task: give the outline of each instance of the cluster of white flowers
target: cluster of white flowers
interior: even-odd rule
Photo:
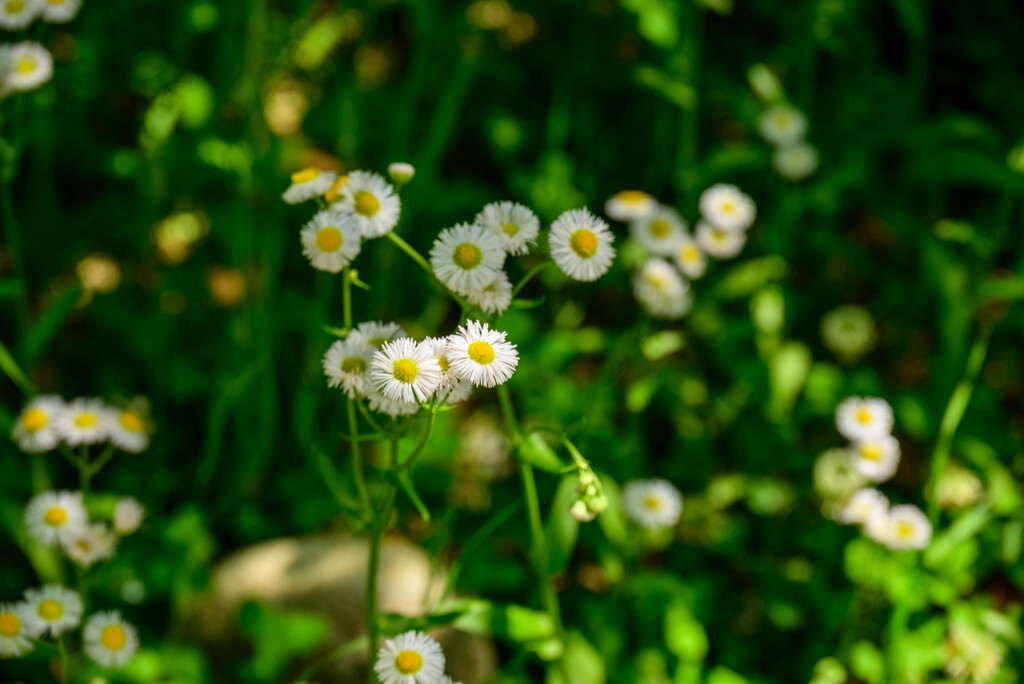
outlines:
[[[374,668],[380,684],[460,684],[444,674],[446,662],[445,656],[439,643],[424,632],[408,631],[385,641],[379,650]]]
[[[807,178],[818,169],[818,152],[806,139],[808,124],[806,116],[796,108],[788,104],[774,104],[763,111],[758,122],[758,129],[764,139],[774,146],[772,164],[777,173],[788,180],[797,181]]]
[[[683,503],[681,494],[672,484],[663,479],[651,479],[626,482],[623,488],[623,508],[627,516],[643,528],[654,530],[670,528],[676,526],[682,511]]]
[[[11,44],[0,43],[0,98],[11,93],[28,91],[37,88],[49,80],[53,73],[53,60],[50,51],[35,41],[23,41]],[[49,23],[65,23],[70,21],[78,14],[82,0],[5,0],[0,3],[0,29],[15,31],[27,29],[38,18]]]
[[[81,624],[84,608],[82,597],[77,592],[60,585],[53,584],[25,591],[23,600],[13,603],[0,603],[0,658],[20,657],[32,652],[36,641],[47,636],[56,638],[75,629]],[[83,638],[86,654],[95,662],[104,667],[121,667],[129,662],[137,650],[139,643],[136,628],[123,620],[118,612],[101,612],[92,615],[85,623]]]
[[[116,503],[110,523],[90,521],[84,503],[82,493],[77,491],[47,491],[34,496],[25,507],[24,518],[26,527],[33,540],[42,545],[50,547],[59,546],[71,560],[84,567],[113,557],[119,537],[130,535],[140,528],[145,514],[144,507],[135,498],[123,497]]]
[[[703,191],[699,201],[701,217],[692,236],[688,224],[676,209],[662,204],[646,193],[630,190],[617,193],[606,202],[605,211],[611,219],[629,222],[630,236],[649,254],[632,279],[634,295],[651,315],[670,320],[680,319],[692,309],[690,282],[703,276],[707,269],[708,257],[723,260],[736,257],[746,243],[746,232],[753,223],[757,209],[750,198],[733,185],[717,184]]]
[[[126,452],[139,453],[146,449],[150,442],[150,427],[142,412],[133,408],[118,408],[111,406],[96,398],[77,398],[67,403],[56,395],[40,395],[30,400],[23,409],[12,428],[12,437],[22,451],[32,453],[49,452],[62,443],[70,447],[108,442]]]
[[[435,401],[440,404],[452,405],[467,399],[474,387],[494,387],[508,381],[519,363],[516,345],[506,341],[506,334],[477,321],[468,321],[455,333],[443,338],[428,337],[420,341],[412,340],[396,323],[364,322],[355,327],[344,340],[336,341],[325,353],[322,363],[329,386],[341,388],[351,399],[364,398],[371,409],[391,416],[408,415],[417,412],[421,405]]]
[[[840,403],[836,411],[836,423],[838,431],[851,442],[846,450],[829,450],[830,459],[842,453],[863,482],[881,483],[889,480],[896,472],[900,459],[899,443],[892,434],[894,421],[892,408],[883,399],[851,397]],[[883,492],[871,487],[860,487],[845,496],[836,513],[837,520],[844,524],[859,524],[869,538],[894,550],[927,548],[932,536],[932,525],[919,507],[907,504],[891,506]]]

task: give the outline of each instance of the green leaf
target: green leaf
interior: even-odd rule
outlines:
[[[79,287],[75,286],[67,289],[36,319],[29,329],[21,345],[21,358],[26,366],[31,365],[42,353],[49,344],[73,310],[79,298],[80,292]]]
[[[694,616],[692,612],[685,602],[679,599],[673,601],[669,605],[664,618],[665,644],[669,651],[682,661],[692,663],[699,663],[706,658],[709,647],[708,637],[703,626]]]
[[[850,652],[850,667],[853,674],[859,678],[870,684],[878,684],[885,679],[885,668],[883,656],[875,645],[865,640],[860,640],[853,645]]]
[[[559,474],[565,469],[566,465],[555,453],[551,446],[547,443],[539,432],[533,432],[523,439],[517,447],[517,455],[521,460],[538,469],[551,473]]]
[[[580,632],[571,631],[567,634],[564,657],[564,665],[554,664],[548,667],[546,680],[548,684],[605,684],[606,678],[605,663],[599,652]],[[562,674],[563,670],[571,673],[571,681],[566,682]]]
[[[499,605],[482,599],[464,599],[445,606],[450,610],[463,609],[463,615],[452,623],[459,629],[471,633],[494,636],[518,643],[535,642],[551,639],[556,636],[554,624],[547,613],[514,604]]]
[[[707,675],[706,684],[747,684],[747,679],[735,672],[721,666],[717,666]]]
[[[608,502],[607,508],[597,516],[597,520],[607,539],[614,546],[620,549],[626,548],[629,544],[629,534],[627,522],[623,511],[621,490],[616,481],[606,474],[598,473],[602,490]]]
[[[572,504],[577,498],[577,491],[578,476],[573,475],[562,478],[553,500],[550,512],[545,525],[545,534],[548,550],[548,571],[553,574],[564,570],[567,566],[577,542],[580,523],[570,515],[569,511]]]

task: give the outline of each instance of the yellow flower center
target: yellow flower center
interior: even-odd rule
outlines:
[[[35,58],[24,56],[17,61],[16,68],[17,71],[22,74],[30,74],[36,70],[37,64]]]
[[[407,650],[399,653],[395,659],[395,666],[398,671],[405,675],[415,674],[422,668],[423,664],[422,657],[415,651]]]
[[[60,5],[64,4],[67,0],[47,0],[49,4],[54,5]]]
[[[101,644],[106,648],[113,651],[117,651],[121,649],[125,646],[127,640],[127,636],[124,628],[118,625],[108,625],[101,630],[100,640]]]
[[[365,191],[358,191],[354,197],[354,205],[355,211],[364,216],[371,217],[375,215],[380,210],[380,201],[372,194]]]
[[[343,236],[338,228],[332,226],[328,226],[319,230],[316,237],[316,241],[318,249],[324,252],[335,252],[339,250],[343,243]]]
[[[584,228],[580,228],[571,235],[569,241],[570,246],[577,255],[583,258],[590,258],[596,253],[598,246],[598,240],[595,234],[591,230]]]
[[[329,203],[337,202],[343,195],[342,191],[347,181],[347,175],[340,175],[336,181],[332,185],[325,193],[324,198]]]
[[[621,201],[631,204],[639,204],[648,200],[650,195],[641,191],[628,190],[619,192],[616,196]]]
[[[644,281],[650,286],[657,289],[661,289],[666,283],[665,279],[661,274],[653,272],[649,272],[644,275]]]
[[[911,523],[903,521],[897,525],[896,532],[897,536],[902,539],[907,539],[913,536],[914,532],[914,527]]]
[[[32,408],[24,413],[22,420],[22,426],[27,432],[34,433],[46,426],[48,421],[46,413],[38,408]]]
[[[735,203],[731,200],[724,200],[720,205],[720,212],[727,214],[732,214],[736,211],[736,207]]]
[[[131,411],[122,411],[119,417],[119,421],[122,427],[127,430],[133,432],[141,432],[144,428],[144,424],[139,415]]]
[[[794,119],[788,111],[780,111],[775,114],[774,120],[776,127],[783,130],[789,128]]]
[[[48,621],[54,621],[60,618],[64,612],[63,606],[57,601],[52,599],[48,599],[43,601],[38,605],[37,610],[39,617]]]
[[[469,270],[480,264],[482,260],[482,251],[476,245],[467,242],[457,246],[453,252],[453,262],[463,270]]]
[[[447,358],[443,357],[436,357],[442,372],[446,372],[450,369],[450,365],[448,361]]]
[[[376,337],[368,339],[368,343],[373,346],[380,348],[386,340],[384,337]]]
[[[650,495],[644,498],[644,504],[648,510],[658,510],[661,505],[660,501],[656,496]]]
[[[21,628],[21,621],[14,613],[8,612],[0,613],[0,636],[7,637],[14,637],[20,634]]]
[[[864,424],[868,424],[872,422],[872,415],[870,411],[866,408],[858,408],[856,415],[856,419],[859,423]]]
[[[95,427],[98,421],[97,416],[91,412],[84,411],[75,416],[74,423],[77,427],[84,428],[88,428]]]
[[[367,365],[364,359],[360,357],[350,357],[343,360],[341,364],[341,371],[347,373],[355,373],[360,374],[366,371]]]
[[[668,222],[662,219],[656,219],[650,223],[650,233],[656,237],[661,238],[668,236],[670,228]]]
[[[700,255],[699,250],[695,246],[691,245],[687,245],[682,248],[682,257],[684,261],[689,262],[693,262],[698,260]]]
[[[492,346],[488,343],[484,341],[475,341],[470,344],[468,348],[468,355],[471,360],[479,364],[484,365],[489,364],[495,360],[495,352]]]
[[[878,445],[873,444],[861,445],[860,452],[861,456],[866,459],[872,461],[876,461],[880,460],[882,456],[882,452]]]
[[[408,358],[402,358],[393,362],[393,377],[400,382],[408,384],[413,382],[418,375],[418,367],[415,361]]]
[[[310,167],[297,172],[296,172],[291,175],[291,182],[294,184],[306,183],[315,180],[320,174],[320,170],[314,167]]]
[[[520,229],[517,225],[510,222],[505,224],[503,228],[504,233],[510,236],[514,236],[518,233]]]
[[[90,541],[86,538],[79,538],[75,543],[75,547],[83,554],[88,555],[91,551],[92,547]]]
[[[58,506],[54,506],[47,511],[44,516],[44,522],[51,527],[59,527],[63,525],[67,522],[68,516],[67,512],[62,508]]]
[[[6,9],[8,13],[13,14],[20,14],[24,10],[25,6],[24,0],[9,0],[6,4]]]

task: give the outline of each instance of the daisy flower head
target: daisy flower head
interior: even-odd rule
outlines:
[[[442,370],[438,360],[433,356],[430,344],[419,343],[410,338],[402,338],[391,342],[386,342],[381,350],[374,353],[370,366],[370,379],[376,389],[385,397],[393,401],[410,402],[427,402],[442,380]]]
[[[444,673],[445,657],[439,644],[429,636],[419,631],[409,631],[387,640],[379,650],[374,668],[381,684],[439,684]]]
[[[892,408],[885,400],[878,398],[849,397],[840,403],[836,410],[836,426],[841,435],[853,441],[891,434],[894,421]]]
[[[430,348],[432,357],[437,360],[442,371],[441,379],[435,392],[436,399],[449,406],[455,405],[468,398],[472,392],[473,384],[454,375],[451,371],[448,359],[447,338],[428,337],[421,343]]]
[[[798,142],[776,149],[772,156],[772,166],[780,176],[791,181],[800,181],[810,176],[817,170],[819,162],[818,152],[814,146],[806,142]]]
[[[364,392],[364,396],[366,397],[369,409],[393,417],[413,415],[420,410],[420,404],[416,402],[396,401],[384,396],[372,383],[367,381]]]
[[[754,202],[734,185],[720,183],[712,186],[704,191],[699,198],[699,206],[701,214],[705,221],[720,229],[737,231],[748,229],[752,224],[756,215],[756,208]]]
[[[435,394],[441,402],[442,400],[444,406],[454,406],[468,399],[472,394],[474,387],[472,383],[464,379],[459,378],[454,380],[451,386],[443,390],[439,388]]]
[[[485,314],[500,314],[505,312],[511,304],[513,296],[513,287],[505,271],[499,271],[498,277],[492,282],[479,290],[471,292],[467,295],[467,300],[472,304],[479,307]]]
[[[653,258],[645,262],[634,277],[634,294],[652,316],[673,320],[679,319],[687,313],[691,306],[691,299],[689,295],[689,285],[669,263],[662,259]]]
[[[300,234],[304,254],[315,269],[332,273],[338,273],[352,262],[361,250],[361,240],[357,218],[352,212],[333,210],[319,211],[303,228]]]
[[[735,258],[742,250],[746,241],[746,232],[739,230],[730,230],[717,227],[706,221],[699,221],[696,227],[695,236],[697,244],[704,253],[716,259],[725,260]]]
[[[480,290],[491,283],[497,278],[505,259],[506,254],[496,233],[479,225],[463,223],[442,230],[435,241],[430,252],[430,263],[437,278],[454,292],[464,296]]]
[[[548,238],[551,256],[562,271],[569,277],[575,280],[587,282],[596,280],[608,271],[616,254],[613,244],[614,236],[604,221],[585,208],[565,211],[551,226]]]
[[[456,377],[466,380],[476,386],[493,387],[504,383],[513,375],[519,360],[516,345],[507,341],[505,332],[492,329],[487,324],[472,320],[466,322],[465,326],[460,326],[457,332],[448,338],[447,353],[450,370]]]
[[[623,488],[623,507],[627,516],[642,527],[653,530],[674,527],[678,521],[682,511],[683,503],[681,494],[674,486],[664,479],[628,481]]]
[[[388,175],[392,182],[400,187],[411,181],[415,175],[415,167],[411,164],[404,162],[394,162],[388,165]]]
[[[93,523],[74,535],[62,541],[65,554],[73,561],[83,567],[89,567],[97,562],[111,558],[116,550],[117,538],[104,523]]]
[[[130,453],[140,453],[148,448],[150,441],[150,427],[142,413],[131,408],[110,408],[107,420],[110,441],[119,448]]]
[[[322,170],[312,166],[293,173],[290,178],[291,183],[282,195],[282,199],[289,204],[298,204],[325,194],[336,181],[338,176],[335,172]]]
[[[32,651],[34,647],[32,640],[40,635],[38,631],[34,629],[34,624],[31,620],[31,610],[28,604],[24,602],[16,603],[0,603],[0,658],[18,657]]]
[[[889,502],[883,493],[873,488],[862,488],[849,495],[843,504],[838,515],[838,521],[844,524],[866,524],[875,516],[884,515],[888,512]]]
[[[42,12],[42,20],[52,23],[65,23],[70,21],[75,18],[80,8],[82,0],[41,0]]]
[[[145,516],[145,508],[140,502],[131,497],[123,497],[116,502],[112,518],[112,526],[115,533],[121,536],[126,536],[135,533],[140,528]]]
[[[645,192],[633,190],[625,190],[617,193],[607,200],[604,207],[606,215],[614,220],[621,221],[629,221],[646,218],[657,212],[659,206],[657,200]]]
[[[508,201],[500,201],[486,205],[476,217],[474,223],[494,233],[498,238],[503,249],[511,256],[528,254],[530,244],[535,244],[540,228],[540,221],[531,209],[519,203]]]
[[[348,208],[355,214],[359,231],[364,240],[381,237],[391,231],[398,223],[401,212],[401,200],[394,190],[393,186],[377,173],[364,171],[354,171],[348,174],[344,196],[340,200],[340,205]]]
[[[892,506],[876,530],[877,540],[894,550],[902,550],[913,549],[922,550],[928,547],[932,537],[933,531],[932,525],[925,514],[917,506],[906,504]]]
[[[80,492],[61,491],[57,492],[52,491],[39,494],[32,498],[26,506],[24,517],[28,532],[35,541],[45,546],[54,546],[79,534],[87,527],[88,519]]]
[[[346,340],[353,343],[367,345],[379,350],[385,342],[407,337],[406,332],[395,322],[367,321],[358,324],[349,334]]]
[[[322,365],[329,387],[342,389],[349,398],[353,399],[364,393],[367,377],[367,371],[371,363],[375,348],[358,339],[353,339],[353,335],[349,334],[349,339],[336,341],[329,347],[322,360]]]
[[[111,409],[98,398],[76,398],[67,404],[66,409],[61,413],[58,425],[63,441],[69,446],[87,445],[104,441],[111,436]]]
[[[12,30],[19,30],[28,27],[40,13],[42,9],[40,0],[0,0],[0,29]]]
[[[853,466],[851,450],[847,448],[831,448],[820,454],[813,467],[813,480],[815,489],[822,498],[829,499],[843,499],[864,486],[867,479]]]
[[[851,448],[853,466],[867,479],[874,482],[884,482],[891,478],[896,472],[900,459],[900,449],[898,441],[890,435],[881,435],[854,442]]]
[[[5,92],[18,92],[29,91],[37,88],[49,81],[53,73],[53,62],[52,57],[48,50],[38,43],[30,41],[24,41],[6,47],[4,60],[7,64],[0,89]],[[0,0],[0,6],[4,5],[4,0]],[[7,4],[11,4],[12,0],[6,0]]]
[[[707,267],[707,258],[695,240],[688,235],[684,235],[681,239],[674,252],[674,259],[677,266],[684,275],[692,281],[703,276]]]
[[[81,621],[83,610],[83,601],[78,593],[61,585],[51,584],[38,589],[26,589],[25,596],[29,609],[26,613],[26,619],[37,633],[42,634],[47,632],[52,636],[58,636],[77,627]]]
[[[770,143],[777,146],[786,146],[799,142],[806,134],[808,126],[806,116],[799,110],[789,105],[782,104],[771,107],[764,111],[758,120],[758,129],[763,138]]]
[[[629,223],[630,235],[654,255],[669,256],[674,254],[679,244],[686,236],[688,227],[681,215],[672,207],[661,205],[655,213],[645,217],[636,219]]]
[[[39,453],[49,451],[56,447],[60,440],[60,432],[57,426],[59,418],[65,407],[64,401],[60,397],[53,395],[43,395],[32,398],[25,406],[16,421],[12,430],[12,439],[17,442],[22,451],[30,453]]]
[[[140,645],[136,628],[122,618],[118,611],[107,611],[93,614],[86,623],[83,633],[84,644],[86,653],[90,659],[100,666],[110,668],[120,668],[130,662]]]

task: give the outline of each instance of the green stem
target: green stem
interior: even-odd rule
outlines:
[[[368,636],[368,683],[373,684],[375,680],[374,667],[378,651],[379,629],[377,611],[377,580],[379,571],[380,553],[383,537],[394,508],[396,488],[390,481],[385,480],[385,492],[380,511],[373,527],[369,552],[366,599],[366,616]],[[397,462],[398,450],[398,432],[392,427],[389,462],[385,467],[390,468]]]
[[[687,34],[681,44],[684,54],[685,80],[691,89],[693,100],[683,109],[680,124],[677,177],[680,189],[685,194],[692,190],[697,180],[697,173],[700,101],[699,90],[699,79],[702,43],[703,8],[696,2],[683,3],[689,6],[686,28]]]
[[[426,260],[419,252],[393,231],[386,234],[388,239],[397,246],[411,258],[430,276],[431,280],[439,286],[447,293],[465,310],[469,305],[462,297],[450,290],[437,280],[432,268]]]
[[[436,409],[435,402],[431,402],[427,426],[420,442],[408,458],[394,469],[397,474],[410,467],[420,454],[426,445],[430,438],[434,427],[436,416]]]
[[[102,469],[115,453],[116,448],[114,444],[108,444],[100,456],[89,468],[89,477],[91,478],[96,476]]]
[[[89,460],[89,450],[88,445],[80,445],[78,463],[80,478],[80,490],[84,498],[89,492],[90,487],[91,471]]]
[[[24,265],[23,250],[11,190],[14,172],[14,162],[11,169],[0,169],[0,203],[2,210],[5,238],[10,250],[13,276],[19,290],[15,300],[16,312],[16,322],[19,339],[23,337],[28,325],[28,288]]]
[[[0,367],[7,376],[25,395],[30,396],[37,394],[37,388],[20,367],[4,345],[0,342]]]
[[[349,267],[345,267],[343,271],[343,305],[344,327],[346,331],[351,331],[353,319],[352,314],[351,283],[352,273]]]
[[[71,665],[66,645],[63,636],[57,638],[57,644],[61,665],[61,680],[62,684],[72,684],[73,680]]]
[[[370,514],[371,506],[369,495],[364,476],[361,448],[358,439],[358,429],[356,416],[355,403],[354,399],[347,399],[347,414],[349,429],[349,433],[352,438],[352,455],[353,475],[360,502],[360,507],[364,515]]]
[[[513,298],[515,298],[525,285],[537,275],[549,266],[553,264],[554,260],[545,260],[528,271],[514,288],[512,294]]]

